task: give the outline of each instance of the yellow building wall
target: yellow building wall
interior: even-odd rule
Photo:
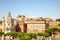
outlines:
[[[2,21],[0,21],[0,32],[2,32]]]
[[[31,21],[27,23],[27,33],[33,33],[44,32],[45,28],[45,24],[44,21]]]
[[[54,21],[49,23],[49,28],[55,27],[60,28],[60,22]]]

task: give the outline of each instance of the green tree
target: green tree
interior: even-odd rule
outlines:
[[[32,38],[36,38],[36,34],[34,33],[27,33],[24,35],[26,35],[30,36],[30,40]]]
[[[51,36],[57,32],[58,31],[59,33],[60,29],[56,28],[49,28],[44,31],[50,33]]]
[[[39,32],[41,33],[37,33],[38,36],[43,36],[43,32]]]
[[[17,32],[19,33],[16,35],[20,37],[25,35],[25,33],[23,32]]]
[[[47,32],[40,32],[42,33],[37,33],[38,37],[39,36],[49,37],[51,35]]]
[[[45,37],[49,37],[51,35],[47,32],[44,32],[43,35]]]
[[[59,31],[57,32],[60,32],[60,28],[56,29]]]
[[[21,35],[20,40],[30,40],[30,36],[26,35],[22,36]]]
[[[4,32],[0,32],[0,36],[3,36],[1,35],[5,33]]]
[[[60,19],[57,19],[55,20],[60,22]]]
[[[17,32],[9,32],[4,35],[9,35],[14,36],[12,35],[17,35]]]

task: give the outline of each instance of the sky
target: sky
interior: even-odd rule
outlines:
[[[48,17],[53,19],[60,18],[60,0],[0,0],[0,19],[2,19],[4,15],[4,17],[6,17],[9,11],[10,11],[13,18],[15,18],[19,15],[24,15],[29,18],[34,17],[32,18],[39,17],[43,17],[43,18],[47,17],[48,19]]]

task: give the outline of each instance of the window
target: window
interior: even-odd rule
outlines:
[[[8,26],[10,26],[10,23],[8,23]]]

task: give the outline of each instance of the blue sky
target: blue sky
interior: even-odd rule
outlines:
[[[13,17],[13,18],[17,16],[18,15],[25,15],[27,17],[41,17],[46,18],[44,17],[55,18],[53,19],[58,18],[60,18],[60,0],[0,0],[0,18],[1,20],[4,15],[6,17],[8,13],[9,9],[11,13]]]

